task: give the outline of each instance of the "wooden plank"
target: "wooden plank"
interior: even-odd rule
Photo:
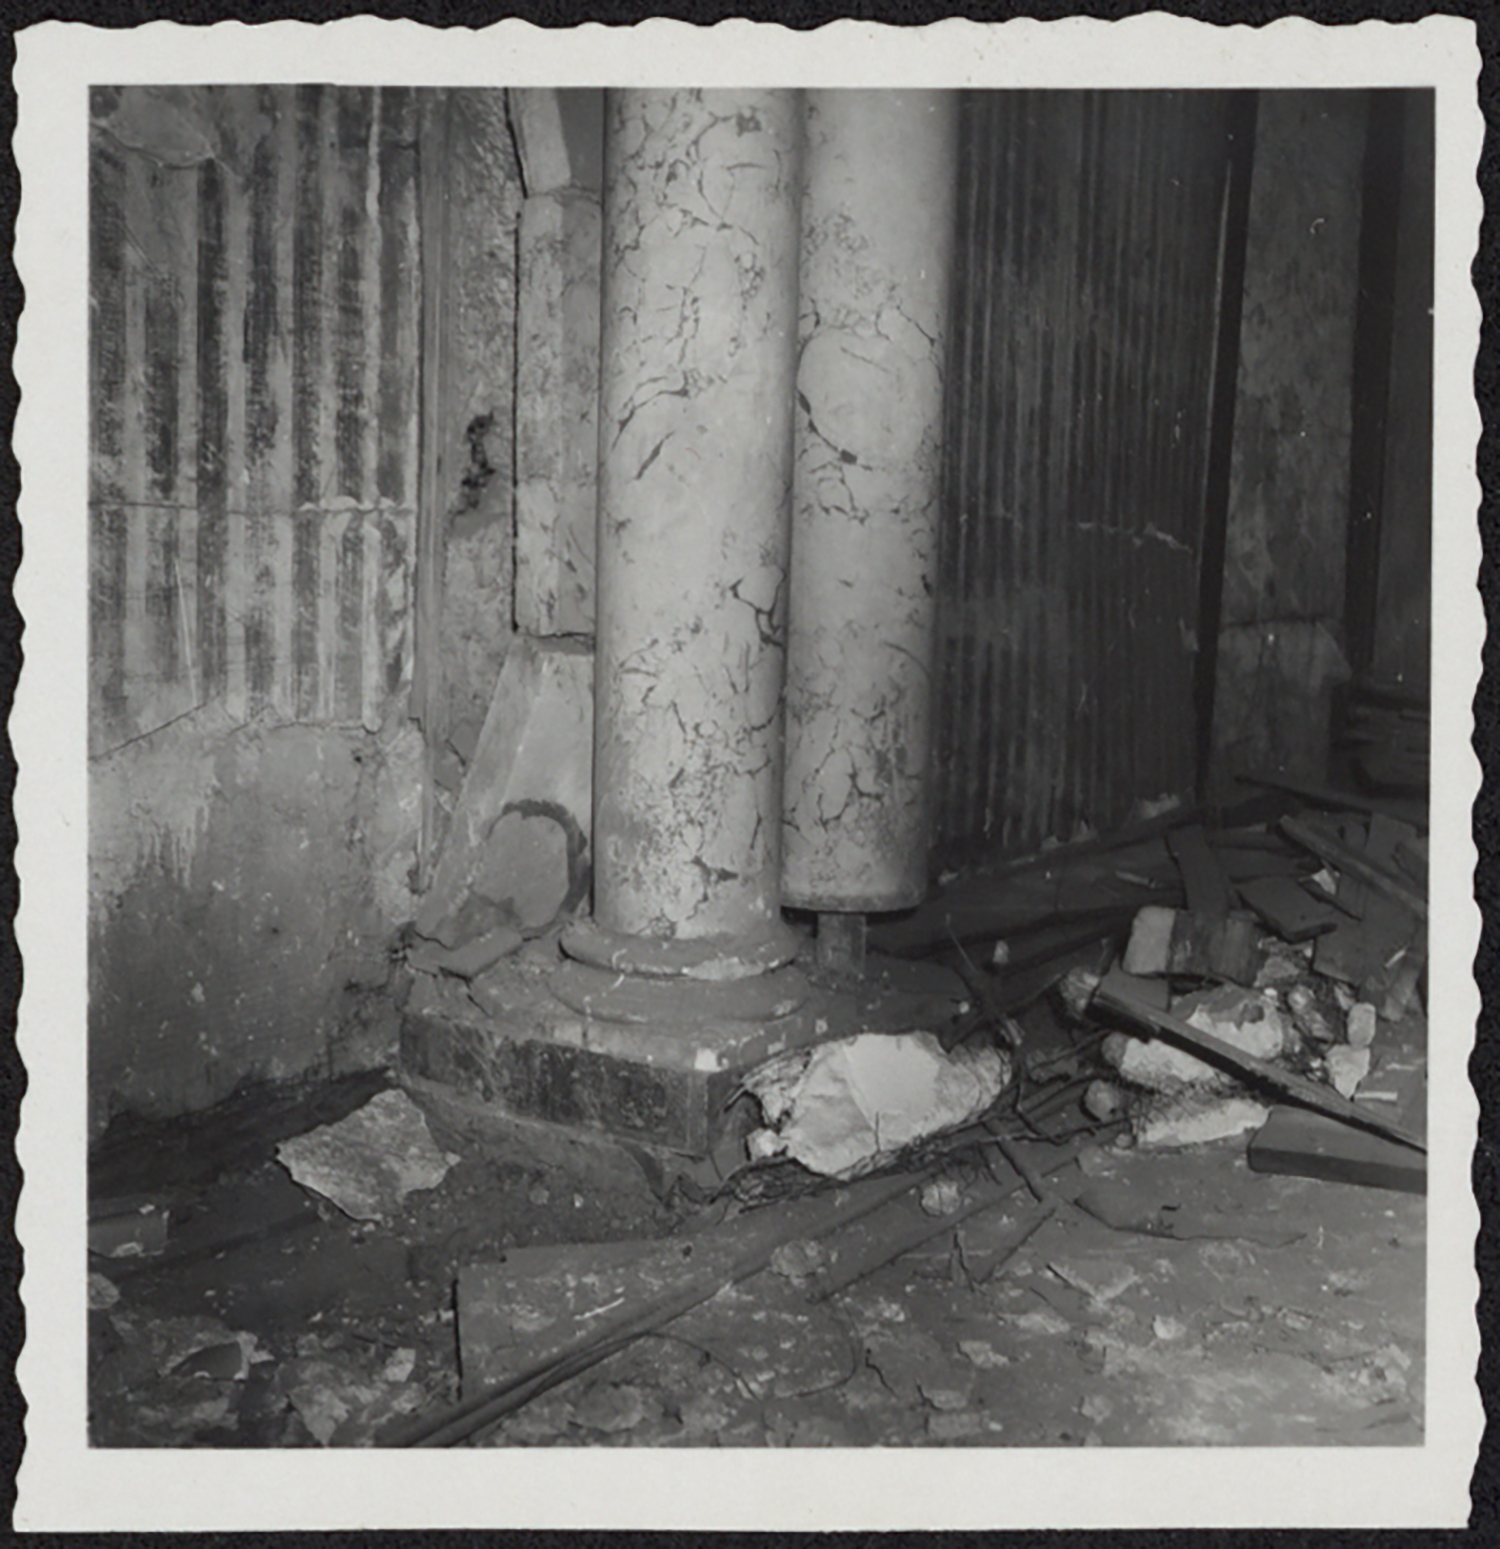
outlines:
[[[1235,884],[1264,877],[1303,877],[1317,869],[1319,863],[1298,852],[1279,853],[1266,849],[1216,848],[1215,852],[1226,876]]]
[[[1426,1157],[1412,1149],[1304,1109],[1277,1106],[1265,1126],[1251,1138],[1246,1158],[1252,1171],[1344,1182],[1421,1195],[1426,1193]]]
[[[1363,853],[1370,862],[1395,875],[1401,871],[1398,855],[1400,847],[1417,841],[1419,836],[1413,827],[1384,813],[1376,813],[1371,816]]]
[[[1291,878],[1271,876],[1241,883],[1239,890],[1244,901],[1286,941],[1296,943],[1306,941],[1338,928],[1338,916],[1330,905],[1317,903]]]
[[[1288,836],[1334,867],[1375,888],[1422,919],[1426,919],[1427,909],[1426,899],[1404,879],[1388,872],[1311,825],[1290,817],[1282,818],[1281,827]]]
[[[1165,840],[1182,877],[1188,912],[1213,920],[1222,919],[1229,914],[1233,901],[1233,888],[1221,865],[1208,844],[1202,827],[1196,824],[1169,831]]]
[[[1316,805],[1335,810],[1354,810],[1368,813],[1383,812],[1412,824],[1424,832],[1428,829],[1428,810],[1426,802],[1400,797],[1373,797],[1331,788],[1316,782],[1296,780],[1282,775],[1239,774],[1239,782],[1298,796]]]
[[[1336,930],[1318,939],[1314,957],[1314,970],[1367,991],[1370,998],[1377,999],[1394,983],[1401,954],[1422,950],[1422,925],[1406,909],[1373,890],[1365,895],[1360,920],[1341,919]]]

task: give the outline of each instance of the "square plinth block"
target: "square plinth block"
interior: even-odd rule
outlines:
[[[865,978],[853,985],[822,981],[799,965],[786,973],[778,993],[768,995],[765,980],[745,980],[744,1004],[758,1019],[741,1021],[733,1015],[734,992],[656,981],[643,994],[637,981],[597,1001],[603,1016],[577,1007],[594,1007],[595,999],[578,993],[579,974],[557,956],[538,950],[506,960],[468,986],[450,976],[419,974],[403,1011],[400,1074],[418,1098],[445,1094],[461,1099],[465,1112],[546,1125],[692,1156],[707,1156],[722,1133],[726,1112],[747,1073],[777,1055],[860,1032],[938,1030],[965,1012],[966,992],[958,977],[935,965],[872,958]]]

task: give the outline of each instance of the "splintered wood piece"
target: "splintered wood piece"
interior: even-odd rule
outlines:
[[[1210,848],[1201,825],[1193,825],[1168,832],[1165,840],[1182,877],[1188,912],[1212,919],[1222,918],[1228,914],[1233,902],[1233,888],[1218,859]]]
[[[1317,902],[1290,877],[1265,877],[1239,884],[1239,890],[1242,898],[1263,920],[1285,940],[1291,943],[1300,943],[1331,931],[1337,927],[1337,916],[1330,904]]]
[[[1363,854],[1368,861],[1394,874],[1399,874],[1398,847],[1418,839],[1418,835],[1413,827],[1382,812],[1371,815]]]
[[[1248,1145],[1248,1164],[1253,1171],[1352,1183],[1414,1194],[1426,1194],[1426,1158],[1406,1146],[1354,1128],[1323,1115],[1298,1108],[1278,1107]]]
[[[1372,1130],[1426,1153],[1425,1142],[1398,1124],[1385,1120],[1332,1090],[1251,1055],[1169,1013],[1150,1006],[1128,974],[1112,969],[1095,990],[1094,999],[1167,1037],[1172,1042],[1252,1078],[1299,1103],[1344,1122]]]
[[[1425,897],[1404,880],[1388,872],[1312,825],[1290,817],[1281,819],[1281,828],[1289,837],[1329,864],[1376,889],[1422,918],[1426,918],[1427,906]]]
[[[1241,774],[1236,777],[1240,783],[1292,794],[1321,807],[1339,811],[1384,812],[1410,822],[1425,832],[1427,827],[1428,811],[1426,801],[1395,796],[1371,797],[1339,790],[1314,782],[1296,780],[1280,775]]]

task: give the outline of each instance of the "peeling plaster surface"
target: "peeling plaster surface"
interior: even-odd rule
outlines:
[[[208,711],[93,763],[90,802],[90,1127],[97,1131],[119,1109],[160,1117],[210,1106],[246,1081],[340,1072],[380,1063],[394,1051],[394,1010],[380,993],[388,975],[387,946],[411,901],[403,882],[416,857],[415,788],[406,771],[416,755],[400,717],[382,734],[265,722],[235,728]]]
[[[613,91],[606,100],[598,632],[595,765],[595,914],[605,928],[658,939],[732,937],[774,921],[779,907],[783,684],[797,282],[800,100],[794,91]]]
[[[443,400],[445,530],[440,641],[448,717],[445,726],[460,742],[479,733],[513,633],[514,491],[513,417],[516,329],[516,234],[523,193],[506,117],[504,90],[458,90],[451,94],[449,193],[449,305]]]
[[[889,909],[917,903],[925,890],[928,817],[926,783],[930,718],[945,351],[956,169],[956,94],[949,92],[823,91],[809,93],[803,224],[792,563],[787,680],[787,758],[783,888],[788,901],[816,908]]]

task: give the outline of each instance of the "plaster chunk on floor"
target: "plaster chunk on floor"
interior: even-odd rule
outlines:
[[[945,1052],[933,1033],[861,1034],[774,1060],[746,1077],[745,1088],[759,1099],[768,1127],[749,1137],[752,1156],[787,1155],[817,1173],[842,1178],[853,1178],[912,1142],[968,1123],[991,1106],[1012,1077],[1007,1056],[992,1047]]]
[[[402,1090],[392,1089],[381,1093],[347,1118],[279,1144],[276,1155],[298,1184],[320,1195],[355,1220],[382,1221],[398,1213],[408,1193],[436,1188],[454,1160],[435,1145],[420,1109]]]
[[[1351,1047],[1347,1045],[1337,1045],[1327,1050],[1325,1057],[1330,1083],[1339,1094],[1347,1099],[1352,1098],[1370,1070],[1372,1057],[1370,1047]]]
[[[1173,1015],[1260,1060],[1274,1060],[1293,1046],[1296,1037],[1274,999],[1264,993],[1227,985],[1181,997],[1173,1006]],[[1143,1038],[1116,1032],[1104,1040],[1102,1055],[1128,1082],[1158,1093],[1174,1093],[1191,1089],[1228,1090],[1235,1084],[1232,1076],[1163,1038]]]
[[[1199,1092],[1188,1092],[1147,1104],[1132,1118],[1132,1128],[1137,1144],[1143,1149],[1169,1149],[1195,1146],[1229,1138],[1260,1127],[1268,1121],[1270,1109],[1263,1104],[1245,1097],[1220,1098]]]

